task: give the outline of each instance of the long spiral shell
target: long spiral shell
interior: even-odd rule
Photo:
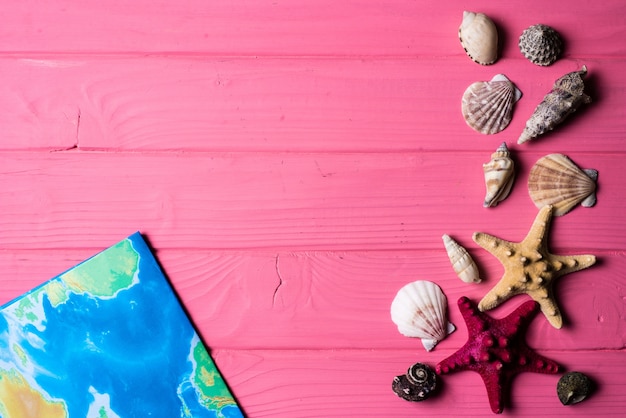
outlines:
[[[453,268],[456,273],[461,280],[466,283],[480,283],[481,280],[477,266],[468,251],[448,235],[444,234],[442,237],[444,245]]]
[[[587,69],[584,65],[581,70],[569,73],[556,80],[552,89],[544,98],[541,103],[537,106],[533,113],[526,123],[524,130],[518,140],[518,144],[521,144],[539,136],[553,129],[579,108],[583,104],[591,103],[591,98],[584,93],[584,85],[583,78],[587,73]]]

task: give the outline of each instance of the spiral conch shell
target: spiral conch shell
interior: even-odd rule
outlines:
[[[531,169],[529,174],[528,187],[530,197],[538,208],[550,205],[554,206],[553,215],[561,216],[567,213],[580,203],[583,207],[590,207],[596,204],[597,171],[592,169],[582,170],[566,156],[562,154],[550,154],[539,159]]]
[[[584,65],[581,70],[569,73],[556,80],[552,89],[544,98],[541,103],[537,106],[533,113],[526,123],[525,129],[518,140],[519,145],[541,135],[553,129],[579,108],[583,104],[591,103],[591,98],[584,93],[584,85],[583,78],[587,73],[587,69]]]
[[[505,143],[502,143],[496,151],[491,156],[491,160],[483,165],[484,174],[486,189],[486,193],[483,205],[485,207],[494,207],[500,202],[504,200],[509,194],[513,184],[515,176],[514,162],[510,157],[510,153]]]
[[[498,74],[489,81],[472,83],[466,90],[462,98],[462,113],[468,125],[473,129],[484,134],[494,134],[502,131],[508,126],[512,118],[513,105],[521,98],[522,94],[504,74]]]
[[[474,61],[482,65],[487,65],[492,64],[497,60],[498,46],[498,36],[497,29],[493,21],[483,13],[476,13],[468,11],[463,11],[463,19],[458,32],[459,37],[461,44],[469,57]]]
[[[406,336],[420,338],[425,349],[430,352],[438,343],[455,330],[455,326],[447,320],[447,299],[440,287],[432,281],[419,280],[407,284],[400,289],[393,300],[391,306],[391,319],[397,326],[400,333]]]
[[[442,237],[444,245],[451,263],[454,270],[462,281],[468,283],[480,283],[481,279],[479,276],[479,272],[476,264],[467,250],[448,235],[445,233]]]

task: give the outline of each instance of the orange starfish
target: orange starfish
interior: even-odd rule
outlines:
[[[581,255],[563,256],[551,254],[547,247],[547,233],[553,210],[553,206],[545,206],[539,212],[528,234],[524,240],[518,243],[509,242],[491,235],[478,232],[473,235],[474,241],[497,258],[505,268],[505,273],[495,287],[484,296],[477,307],[482,311],[492,309],[515,295],[525,293],[539,303],[541,310],[552,326],[558,329],[562,327],[562,317],[555,301],[552,288],[555,279],[566,274],[590,267],[596,262],[596,257],[592,255]]]

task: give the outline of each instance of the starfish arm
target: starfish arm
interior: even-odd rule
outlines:
[[[534,221],[523,243],[531,244],[539,248],[546,245],[545,238],[545,233],[549,226],[552,217],[553,209],[552,205],[548,205],[541,208]]]
[[[539,289],[533,292],[528,292],[529,296],[539,303],[541,311],[552,326],[557,329],[562,328],[563,322],[561,313],[556,303],[554,295],[552,291],[547,289]]]
[[[530,372],[546,374],[555,374],[560,371],[560,367],[558,363],[544,356],[539,354],[524,344],[519,347],[519,358],[524,360],[518,366],[516,372]]]
[[[550,254],[550,258],[552,262],[552,266],[555,268],[557,276],[562,276],[566,274],[585,269],[594,265],[596,261],[596,257],[590,254],[584,255],[571,255],[567,256]]]
[[[472,237],[474,241],[484,249],[493,255],[501,261],[510,256],[511,252],[514,252],[516,248],[516,244],[499,238],[489,234],[480,232],[475,232]]]
[[[490,406],[493,413],[499,414],[503,412],[503,405],[504,389],[503,391],[504,381],[502,371],[496,369],[496,366],[492,366],[480,372],[480,375],[485,385]]]
[[[510,285],[517,281],[506,274],[501,279],[482,299],[478,304],[478,308],[480,311],[484,311],[492,309],[509,299],[513,296],[518,294],[517,290]]]

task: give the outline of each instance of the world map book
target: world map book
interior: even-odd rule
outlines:
[[[67,418],[186,417],[201,418],[208,417],[231,418],[244,416],[152,253],[140,233],[134,234],[0,308],[0,418]]]

